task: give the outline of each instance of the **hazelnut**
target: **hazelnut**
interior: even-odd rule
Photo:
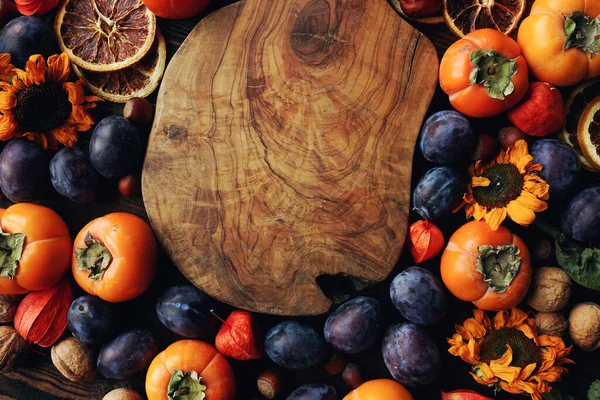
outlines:
[[[123,116],[127,119],[133,122],[138,123],[142,125],[149,125],[153,122],[154,112],[154,108],[152,104],[147,100],[143,98],[135,97],[128,100],[125,105],[123,111]]]
[[[332,375],[336,375],[342,373],[346,365],[346,361],[342,355],[338,353],[333,353],[330,358],[328,362],[323,366],[326,372]]]
[[[535,325],[539,334],[551,335],[560,337],[564,336],[568,328],[568,322],[566,318],[563,314],[558,312],[548,313],[542,312],[538,312],[535,317]]]
[[[568,304],[571,293],[571,280],[567,273],[560,268],[552,267],[543,267],[537,269],[534,274],[527,300],[527,303],[535,310],[543,312],[553,312],[562,310]]]
[[[535,245],[532,250],[531,255],[534,260],[542,261],[546,260],[551,256],[553,247],[551,243],[547,240],[539,240]]]
[[[14,328],[10,326],[0,326],[0,372],[9,372],[19,367],[27,357],[29,354],[29,347],[26,340],[22,338]]]
[[[139,393],[132,389],[124,388],[118,388],[120,389],[115,389],[105,395],[101,400],[143,400],[143,397]]]
[[[353,389],[358,388],[364,381],[361,374],[360,370],[357,364],[353,363],[346,364],[346,366],[342,374],[343,379],[345,383]]]
[[[472,154],[472,160],[475,161],[480,160],[489,161],[497,155],[499,146],[497,137],[487,134],[479,135],[475,149]]]
[[[9,323],[13,321],[16,310],[20,302],[22,297],[17,295],[0,295],[0,324],[5,323]]]
[[[569,332],[572,339],[575,344],[585,351],[594,351],[600,347],[600,307],[598,304],[589,302],[576,305],[572,310],[569,317]]]
[[[527,140],[527,135],[522,131],[519,128],[512,126],[506,127],[500,130],[499,135],[499,140],[502,147],[505,150],[512,146],[519,140]]]
[[[53,363],[60,373],[68,379],[74,382],[86,382],[93,381],[96,377],[95,363],[91,352],[87,346],[72,336],[54,345],[51,351],[51,358]]]
[[[277,397],[280,391],[281,387],[280,380],[277,374],[272,371],[265,371],[258,377],[257,382],[258,389],[261,395],[267,399],[273,399]]]

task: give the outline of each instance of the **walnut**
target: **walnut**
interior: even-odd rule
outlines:
[[[567,273],[560,268],[552,267],[543,267],[537,269],[534,274],[527,300],[527,302],[533,309],[543,312],[554,312],[562,310],[568,304],[571,293],[571,280]]]
[[[585,351],[593,351],[600,348],[600,307],[598,304],[589,302],[576,305],[571,312],[569,318],[569,332],[572,339],[575,344]]]
[[[535,325],[539,334],[551,335],[560,337],[564,336],[568,328],[568,322],[566,318],[563,314],[558,312],[548,313],[542,312],[538,312],[535,317]]]
[[[142,396],[134,390],[125,388],[121,388],[113,390],[105,395],[102,400],[143,400]]]
[[[18,306],[22,296],[14,295],[4,295],[0,294],[0,324],[11,323],[13,320]]]
[[[54,345],[51,351],[51,358],[53,363],[62,375],[68,379],[75,382],[86,382],[93,381],[96,377],[96,372],[94,359],[91,352],[87,346],[79,341],[75,337],[70,337]]]
[[[9,372],[19,367],[27,357],[29,354],[29,347],[25,339],[24,340],[12,326],[0,326],[0,372]]]

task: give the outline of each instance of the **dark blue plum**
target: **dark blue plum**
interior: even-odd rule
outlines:
[[[97,369],[104,378],[125,380],[131,377],[135,374],[146,369],[158,353],[158,344],[156,340],[149,331],[137,328],[135,328],[121,334],[111,341],[105,344],[100,351],[97,362]]]
[[[47,194],[50,185],[49,172],[49,158],[46,152],[36,143],[23,139],[12,139],[4,148],[0,156],[0,187],[8,199],[15,203],[24,202],[28,202],[41,199]]]
[[[37,54],[41,54],[45,57],[59,53],[56,37],[52,25],[38,17],[32,16],[21,16],[9,22],[0,33],[0,53],[11,53],[11,62],[18,67],[23,68],[31,55]]]
[[[443,285],[437,277],[424,268],[418,267],[410,267],[395,277],[390,286],[390,296],[393,304],[403,316],[407,320],[415,324],[422,325],[433,325],[439,322],[445,317],[448,307],[448,297]]]
[[[50,176],[52,184],[56,191],[61,195],[73,201],[80,203],[89,203],[95,200],[99,189],[100,177],[96,170],[93,167],[88,157],[82,150],[77,147],[65,147],[54,155],[50,163]]]
[[[537,141],[531,146],[530,153],[534,157],[534,162],[542,165],[543,167],[539,174],[550,186],[550,190],[551,196],[556,195],[562,197],[568,194],[576,186],[580,173],[580,162],[578,156],[572,147],[561,141],[554,139],[543,139]]]
[[[428,171],[417,184],[413,193],[412,203],[414,211],[418,213],[424,218],[428,220],[435,220],[449,214],[460,205],[463,196],[466,192],[466,184],[463,178],[453,169],[449,167],[437,167]]]
[[[90,345],[101,344],[110,340],[115,329],[115,317],[112,305],[94,296],[87,295],[77,298],[71,305],[68,312],[68,322],[69,328],[75,338],[84,343]]]
[[[600,187],[592,187],[582,191],[571,200],[562,214],[561,219],[561,226],[564,233],[576,240],[587,243],[592,242],[596,242],[600,240]]]
[[[96,127],[92,135],[89,147],[90,157],[92,164],[100,174],[109,179],[118,179],[127,175],[141,167],[143,152],[143,146],[141,140],[141,134],[138,127],[130,121],[120,116],[110,116],[103,119]]]
[[[439,350],[423,328],[417,325],[409,323],[403,323],[390,326],[385,334],[382,346],[382,354],[388,370],[393,377],[403,385],[415,388],[427,386],[433,383],[437,378],[439,374],[441,366]]]
[[[196,338],[206,336],[215,330],[219,322],[210,312],[215,306],[215,302],[207,295],[192,285],[179,285],[170,288],[163,292],[158,299],[156,306],[156,311],[159,319],[167,328],[181,336],[189,338]]]
[[[471,124],[467,118],[458,112],[450,110],[435,113],[427,119],[421,130],[420,145],[420,149],[423,155],[428,161],[438,164],[449,164],[469,159],[476,143],[475,138]]]
[[[370,297],[358,297],[339,306],[328,318],[325,324],[324,331],[325,339],[335,350],[349,354],[356,354],[361,352],[372,346],[380,338],[383,328],[383,318],[381,306],[378,301]]]
[[[327,350],[325,342],[313,328],[295,321],[280,322],[267,333],[264,344],[265,346],[265,351],[271,360],[280,366],[291,369],[307,369],[319,367],[324,361],[327,354]]]
[[[308,384],[300,387],[295,390],[288,396],[286,400],[337,400],[337,395],[336,390],[332,387],[328,385],[324,384]]]

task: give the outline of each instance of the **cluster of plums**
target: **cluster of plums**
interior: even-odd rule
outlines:
[[[121,116],[109,116],[101,121],[94,129],[89,146],[89,155],[77,146],[63,148],[51,157],[36,143],[21,138],[11,140],[0,153],[0,187],[5,196],[13,202],[29,202],[46,197],[51,185],[61,195],[75,202],[88,203],[96,199],[101,187],[102,179],[120,179],[139,169],[143,158],[142,132],[138,126]]]
[[[515,134],[516,128],[509,128],[500,134],[499,140],[488,135],[476,136],[469,120],[463,115],[455,111],[446,110],[438,112],[429,117],[423,126],[420,137],[419,147],[425,159],[438,166],[431,169],[420,179],[415,188],[412,199],[413,209],[423,218],[435,221],[449,214],[459,206],[466,191],[466,179],[454,168],[455,164],[477,160],[490,161],[498,152],[498,141],[505,149],[521,138],[526,138],[525,133]],[[562,141],[554,139],[540,139],[532,142],[528,148],[534,162],[543,165],[539,175],[550,185],[550,199],[552,204],[565,201],[577,193],[581,169],[579,158],[573,149]],[[586,189],[571,199],[562,214],[562,230],[578,241],[589,242],[600,240],[600,204],[597,200],[600,193],[600,187]]]

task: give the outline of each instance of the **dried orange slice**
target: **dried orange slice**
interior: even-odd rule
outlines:
[[[149,50],[154,40],[156,28],[156,16],[146,8],[142,0],[64,0],[60,6],[55,19],[55,30],[60,48],[67,53],[73,63],[87,70],[98,72],[114,71],[128,67],[141,60]]]
[[[112,102],[123,103],[133,97],[146,97],[152,93],[158,86],[164,72],[166,64],[166,46],[164,38],[160,31],[157,29],[154,43],[145,57],[137,63],[131,66],[121,70],[109,72],[91,72],[73,65],[74,72],[80,77],[85,77],[86,85],[92,93],[104,99]]]
[[[399,1],[400,0],[388,0],[392,6],[400,15],[406,19],[420,23],[427,24],[437,24],[444,23],[444,18],[442,15],[438,15],[429,17],[417,18],[413,18],[407,15],[403,10]]]
[[[600,97],[597,97],[589,103],[583,112],[578,125],[578,141],[582,151],[586,158],[592,163],[595,168],[600,168]]]
[[[579,145],[578,136],[578,124],[585,109],[592,100],[600,95],[600,80],[593,80],[584,82],[575,87],[566,98],[565,106],[566,112],[566,120],[563,128],[559,135],[560,139],[574,148],[580,159],[582,165],[585,169],[596,172],[600,171],[600,168],[596,168],[584,155]]]
[[[443,0],[443,12],[445,21],[448,26],[457,36],[462,37],[477,29],[489,28],[497,30],[505,34],[512,32],[517,26],[525,11],[526,5],[526,0]]]

